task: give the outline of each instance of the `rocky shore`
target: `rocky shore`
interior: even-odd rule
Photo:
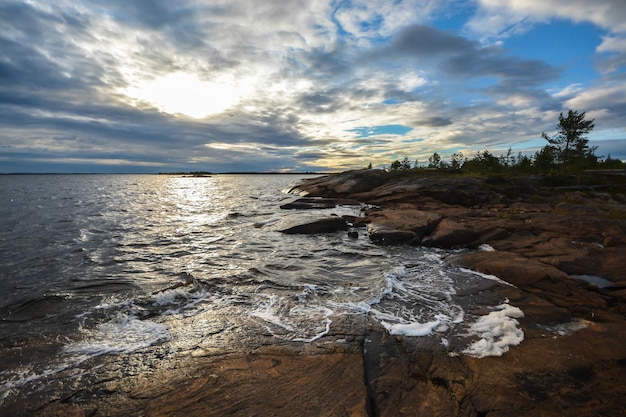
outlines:
[[[93,388],[78,390],[74,396],[38,406],[34,416],[124,415],[129,416],[478,416],[625,416],[626,410],[626,196],[624,185],[593,187],[556,187],[547,178],[475,178],[433,175],[422,177],[394,175],[378,170],[364,170],[310,179],[290,191],[303,196],[281,207],[302,209],[354,205],[363,207],[361,217],[326,217],[282,230],[286,233],[349,233],[354,239],[370,239],[382,245],[417,245],[457,250],[445,260],[449,263],[498,277],[507,283],[487,280],[458,297],[506,299],[525,314],[518,319],[525,339],[502,356],[479,358],[451,353],[430,337],[404,338],[391,335],[357,315],[335,321],[330,333],[314,343],[258,342],[255,348],[243,351],[236,348],[218,352],[195,352],[140,375],[94,381]]]
[[[356,230],[365,227],[367,238],[382,244],[400,244],[467,249],[447,259],[450,263],[495,276],[513,285],[496,289],[526,314],[520,321],[526,335],[525,341],[503,357],[477,360],[470,358],[450,358],[433,352],[413,351],[390,359],[376,383],[378,388],[375,415],[489,415],[625,415],[626,409],[621,398],[626,392],[626,228],[626,188],[622,177],[604,178],[600,186],[556,187],[548,177],[502,177],[480,178],[435,175],[423,177],[393,175],[377,170],[363,170],[309,180],[290,191],[318,204],[327,199],[355,200],[370,205],[361,217],[343,219]],[[412,396],[397,390],[407,384],[411,385]],[[547,331],[577,325],[578,331]],[[420,377],[408,376],[416,367],[424,371]],[[379,391],[384,384],[386,395]]]
[[[443,248],[482,249],[478,251],[467,251],[451,259],[452,263],[497,276],[525,291],[529,291],[574,314],[591,319],[595,309],[622,314],[626,312],[626,204],[626,184],[615,184],[611,187],[553,187],[547,178],[533,177],[495,177],[479,178],[455,176],[410,177],[391,175],[381,170],[362,170],[310,180],[294,188],[290,192],[307,196],[282,207],[289,208],[295,203],[302,209],[306,203],[316,208],[325,201],[335,204],[352,204],[356,201],[373,206],[363,212],[363,217],[336,219],[321,219],[316,223],[327,226],[325,230],[317,230],[311,225],[299,225],[310,233],[328,231],[328,224],[334,224],[337,230],[366,227],[369,239],[382,244],[404,244]]]

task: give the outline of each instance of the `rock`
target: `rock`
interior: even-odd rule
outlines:
[[[150,377],[129,384],[127,397],[120,395],[102,398],[98,404],[97,415],[110,416],[267,416],[287,417],[296,416],[337,416],[368,417],[367,393],[364,382],[362,353],[298,354],[288,350],[272,352],[270,348],[252,353],[238,353],[184,361],[175,369],[159,369]]]
[[[603,246],[607,247],[611,247],[620,245],[624,243],[618,237],[612,236],[605,236],[603,240]]]
[[[303,197],[289,203],[284,204],[279,207],[282,209],[320,209],[333,208],[339,205],[346,205],[359,206],[360,202],[356,200],[352,199],[324,198],[325,197]]]
[[[421,243],[424,246],[432,246],[442,248],[450,248],[464,246],[472,242],[475,238],[475,233],[466,226],[453,220],[444,218],[437,225],[433,233],[423,239]]]
[[[527,258],[513,253],[494,251],[490,252],[465,253],[450,259],[450,262],[484,273],[496,276],[514,285],[520,289],[536,295],[559,307],[565,308],[579,316],[590,318],[594,309],[607,309],[606,300],[589,284],[569,277],[566,273],[552,266],[536,260]]]
[[[332,217],[330,218],[320,219],[309,223],[293,226],[283,230],[279,231],[286,234],[309,234],[332,233],[342,230],[348,230],[349,227],[345,219],[338,217]]]
[[[350,171],[339,174],[324,176],[307,180],[289,190],[289,192],[293,194],[330,197],[335,196],[354,194],[369,191],[384,183],[388,179],[386,171],[375,169]]]
[[[497,241],[505,239],[512,234],[508,229],[498,226],[492,226],[481,224],[474,228],[474,232],[476,237],[470,246],[477,247],[482,244],[491,244]]]
[[[428,212],[406,207],[401,207],[397,209],[378,210],[367,213],[368,225],[368,233],[372,241],[388,243],[397,243],[413,241],[420,241],[428,233],[433,230],[437,223],[441,220],[441,216],[435,213]]]
[[[409,230],[397,230],[378,225],[368,225],[368,235],[373,242],[384,244],[395,244],[415,241],[418,235],[414,232]]]
[[[554,267],[513,253],[498,251],[491,252],[481,252],[465,253],[451,259],[451,261],[473,270],[496,276],[518,287],[527,287],[543,280],[564,279],[568,279],[568,275]]]
[[[477,358],[461,355],[450,355],[444,351],[420,346],[420,339],[416,347],[405,341],[400,345],[390,338],[383,339],[377,376],[371,383],[373,415],[384,417],[399,416],[422,416],[443,417],[454,416],[539,417],[559,415],[620,415],[626,412],[622,397],[625,392],[622,376],[626,365],[624,354],[626,327],[612,323],[600,323],[586,326],[574,333],[556,336],[548,331],[530,328],[522,318],[525,341],[501,357]],[[598,340],[607,340],[606,344],[598,346]]]

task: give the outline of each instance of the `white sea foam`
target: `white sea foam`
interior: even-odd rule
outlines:
[[[378,297],[370,300],[368,312],[384,326],[390,334],[419,337],[437,333],[444,333],[449,330],[451,324],[462,323],[464,315],[463,309],[452,300],[452,296],[455,292],[450,279],[441,268],[442,262],[438,254],[427,252],[422,254],[420,262],[414,265],[401,265],[392,269],[386,276],[386,282]],[[366,310],[361,304],[356,306]]]
[[[148,320],[141,320],[137,317],[124,314],[121,314],[113,320],[101,324],[95,330],[89,331],[90,335],[85,340],[69,344],[64,347],[65,352],[71,354],[85,354],[91,356],[97,356],[106,354],[125,353],[129,353],[169,340],[170,336],[167,328],[165,325]]]
[[[484,251],[488,252],[495,251],[495,250],[491,245],[487,244],[480,244],[477,249],[480,251]]]
[[[506,304],[501,304],[493,311],[486,315],[479,318],[470,328],[470,334],[479,336],[481,339],[473,343],[466,349],[462,352],[468,355],[480,358],[488,356],[500,356],[509,350],[509,347],[518,345],[524,340],[524,334],[522,330],[516,326],[520,323],[515,319],[524,317],[524,313],[519,308]]]
[[[82,341],[69,344],[63,347],[64,356],[57,361],[50,361],[44,369],[24,368],[2,372],[0,374],[2,380],[0,400],[9,396],[15,390],[27,384],[37,383],[57,374],[76,368],[72,372],[77,373],[79,364],[92,357],[109,354],[131,353],[143,348],[169,340],[170,336],[167,329],[164,325],[146,320],[140,320],[134,316],[122,315],[116,319],[102,324],[94,331],[89,331],[89,337]]]
[[[153,305],[157,307],[170,307],[160,314],[166,315],[181,314],[193,309],[198,304],[208,299],[211,295],[207,290],[201,289],[194,291],[194,287],[183,286],[183,287],[176,288],[163,291],[153,294]]]
[[[435,328],[437,328],[441,324],[441,320],[436,320],[424,323],[415,322],[401,323],[390,323],[384,320],[381,320],[381,324],[386,328],[389,333],[394,335],[417,336],[425,336],[431,334]]]
[[[26,384],[34,382],[49,377],[66,370],[72,365],[69,363],[64,363],[51,367],[49,367],[38,373],[30,369],[25,368],[9,372],[8,371],[0,372],[0,400],[3,400],[13,393],[14,390]]]
[[[289,298],[276,295],[272,295],[256,309],[248,314],[249,316],[261,319],[268,332],[277,338],[295,341],[310,342],[314,341],[324,336],[329,332],[332,321],[330,317],[336,313],[333,310],[321,304],[310,303],[302,303],[303,299],[302,295],[297,298],[299,302],[295,302]],[[305,292],[311,291],[311,287],[306,287]]]

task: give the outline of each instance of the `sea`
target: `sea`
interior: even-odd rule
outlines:
[[[468,301],[468,290],[499,279],[447,264],[446,258],[457,252],[405,246],[382,246],[371,243],[365,229],[356,229],[359,237],[343,232],[315,235],[286,235],[279,230],[320,217],[362,214],[365,205],[313,210],[282,210],[279,206],[298,197],[285,192],[311,175],[214,175],[206,177],[177,175],[0,175],[0,412],[3,406],[48,392],[55,383],[56,396],[62,397],[64,386],[104,371],[104,363],[120,362],[127,376],[145,355],[164,357],[245,349],[259,339],[303,345],[322,342],[345,317],[356,317],[391,334],[408,338],[431,337],[451,355],[499,356],[524,339],[517,320],[524,314],[505,299],[493,300],[482,306]],[[468,336],[466,344],[450,344],[451,334]]]

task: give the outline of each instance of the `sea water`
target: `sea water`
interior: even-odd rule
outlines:
[[[217,175],[203,178],[166,175],[5,175],[0,177],[0,401],[32,395],[52,380],[60,381],[100,372],[93,359],[106,357],[109,362],[124,358],[126,371],[132,373],[132,359],[159,350],[161,355],[245,349],[261,336],[265,343],[314,343],[325,339],[344,317],[360,317],[394,335],[413,337],[436,336],[447,349],[450,332],[468,334],[468,344],[450,353],[478,356],[501,355],[524,338],[516,320],[524,314],[502,300],[488,308],[493,311],[483,318],[469,313],[456,296],[460,285],[494,278],[447,265],[443,260],[450,252],[408,247],[386,247],[372,244],[361,229],[357,240],[342,232],[311,236],[281,234],[280,229],[316,218],[334,215],[359,215],[360,206],[308,211],[278,209],[281,204],[296,197],[281,191],[308,176],[284,175]]]

